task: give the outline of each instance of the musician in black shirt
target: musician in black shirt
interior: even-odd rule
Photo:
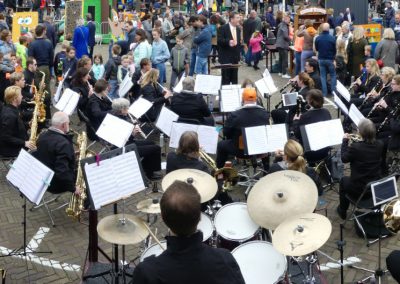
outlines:
[[[96,82],[94,89],[94,94],[89,97],[86,108],[86,113],[95,131],[98,129],[105,117],[112,109],[111,102],[107,96],[108,94],[108,85],[107,80],[101,79]]]

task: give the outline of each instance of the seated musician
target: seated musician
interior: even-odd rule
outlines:
[[[67,134],[69,131],[69,119],[68,115],[62,112],[55,112],[51,120],[51,127],[45,132],[39,135],[37,142],[37,151],[35,151],[33,155],[41,162],[54,171],[54,176],[47,190],[52,193],[73,192],[80,192],[75,187],[75,153],[72,138]]]
[[[153,105],[145,115],[144,121],[147,117],[152,122],[156,120],[159,114],[164,103],[168,103],[168,98],[172,97],[172,93],[163,88],[158,82],[159,75],[159,71],[153,68],[144,75],[141,84],[141,88],[140,93],[143,98],[153,103]]]
[[[32,87],[34,84],[37,88],[40,86],[36,86],[35,83],[37,68],[37,64],[36,60],[32,57],[28,57],[26,63],[26,68],[23,73],[24,74],[25,82],[26,83],[23,89],[22,90],[22,94],[24,98],[24,99],[28,101],[33,99],[34,94],[34,90]]]
[[[380,70],[376,60],[374,59],[367,59],[365,62],[365,67],[366,77],[364,81],[359,78],[354,82],[354,94],[352,97],[350,102],[356,105],[356,106],[360,106],[364,100],[364,96],[371,92],[375,88],[381,88],[382,82],[380,78]]]
[[[185,182],[180,181],[176,181],[168,188],[167,188],[160,201],[161,215],[164,222],[170,230],[170,236],[166,236],[167,242],[167,247],[165,251],[157,257],[151,256],[147,258],[136,267],[133,273],[133,283],[146,283],[150,284],[173,283],[189,283],[194,284],[215,283],[244,284],[244,280],[239,267],[236,261],[230,252],[226,250],[212,247],[202,243],[203,233],[197,230],[197,226],[200,220],[201,209],[200,196],[193,186]]]
[[[24,92],[23,92],[25,85],[25,81],[24,74],[19,72],[13,72],[10,76],[10,83],[12,86],[16,86],[20,87],[22,92],[23,98],[21,102],[21,104],[19,108],[20,109],[21,117],[27,127],[28,127],[28,123],[32,118],[32,116],[34,105],[26,103],[30,101],[31,101],[32,98],[27,97],[29,98],[24,97]]]
[[[318,66],[319,66],[318,61],[312,58],[307,58],[309,59],[306,59],[304,67],[306,73],[310,76],[314,83],[314,87],[317,89],[321,90],[323,88],[322,87]],[[328,86],[328,90],[330,87],[331,86]]]
[[[247,78],[245,78],[242,83],[241,86],[241,88],[245,89],[246,88],[256,88],[255,84],[251,79]],[[263,101],[263,97],[261,96],[257,96],[257,104],[263,107],[264,107]]]
[[[85,69],[89,70],[89,76],[88,81],[90,84],[90,85],[94,86],[97,81],[94,74],[92,67],[92,61],[87,55],[83,55],[77,62],[77,66],[76,67],[77,69],[82,68],[87,68]]]
[[[78,105],[78,109],[80,109],[83,113],[86,110],[89,98],[92,95],[93,91],[89,83],[89,69],[84,68],[82,67],[83,68],[78,68],[74,75],[72,79],[70,88],[74,91],[78,93],[80,97]]]
[[[171,152],[167,154],[166,169],[166,174],[175,170],[188,168],[193,169],[197,169],[205,172],[210,173],[210,172],[207,166],[204,162],[200,160],[200,156],[199,152],[200,150],[198,136],[196,132],[192,131],[185,131],[181,136],[179,141],[179,145],[175,152]]]
[[[340,202],[337,211],[339,215],[342,219],[346,219],[346,212],[349,206],[349,201],[344,197],[348,194],[357,199],[363,191],[365,186],[370,182],[381,178],[381,161],[383,153],[383,143],[376,139],[376,129],[373,123],[367,119],[363,119],[358,126],[358,132],[362,139],[360,142],[354,142],[349,146],[349,140],[350,138],[348,133],[344,134],[341,150],[341,158],[343,163],[350,163],[350,168],[351,172],[350,176],[345,176],[340,180],[339,191]]]
[[[101,79],[96,82],[94,89],[94,94],[89,97],[86,108],[86,115],[88,116],[89,120],[95,131],[98,129],[105,117],[112,109],[112,105],[111,101],[107,98],[108,92],[108,84],[105,79]]]
[[[183,90],[179,93],[175,93],[171,100],[170,109],[180,116],[180,118],[197,120],[200,124],[214,126],[214,120],[209,109],[207,104],[201,94],[194,93],[194,89],[195,81],[193,77],[186,77],[183,81]]]
[[[245,88],[242,95],[242,108],[231,113],[227,119],[224,126],[223,133],[227,140],[218,141],[217,152],[216,165],[218,168],[222,168],[229,157],[229,155],[242,156],[244,155],[243,146],[242,129],[246,127],[265,125],[269,124],[269,113],[262,107],[257,105],[257,91],[253,88]],[[264,158],[264,167],[268,168],[268,162]]]
[[[6,88],[4,97],[5,103],[0,115],[0,155],[6,157],[13,157],[17,156],[22,148],[26,148],[30,150],[36,149],[34,143],[30,142],[28,137],[26,128],[20,116],[18,108],[20,106],[22,99],[21,88],[17,86],[11,86]]]
[[[140,68],[136,69],[132,76],[132,80],[133,86],[131,89],[132,96],[130,99],[131,103],[137,99],[139,97],[141,88],[141,82],[143,78],[144,74],[151,70],[152,67],[150,59],[146,58],[142,58],[140,62]]]
[[[318,189],[319,196],[324,192],[317,174],[313,168],[307,166],[307,162],[304,157],[303,147],[295,140],[289,139],[286,143],[283,150],[278,150],[275,152],[276,160],[270,167],[269,173],[285,170],[292,170],[301,172],[307,174],[315,183]],[[278,158],[282,158],[281,162]]]
[[[144,171],[146,175],[149,179],[157,179],[162,176],[157,172],[161,170],[161,147],[157,145],[152,141],[136,139],[139,135],[141,130],[139,125],[135,125],[134,132],[126,144],[130,144],[132,143],[136,144],[139,156],[142,158],[141,163]],[[137,122],[131,120],[129,116],[128,111],[130,105],[129,100],[123,98],[113,99],[112,105],[112,109],[111,113],[119,118],[124,120],[130,123]],[[100,79],[98,82],[102,80]]]
[[[386,261],[387,268],[389,271],[391,275],[397,282],[398,283],[400,283],[400,273],[399,266],[398,266],[400,262],[400,250],[394,250],[387,256]]]

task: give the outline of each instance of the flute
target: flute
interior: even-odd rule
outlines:
[[[128,115],[132,122],[135,127],[138,123],[138,121],[132,117],[132,116],[128,111]],[[139,129],[139,133],[142,137],[142,138],[146,139],[147,137],[144,132],[140,129],[140,126]]]

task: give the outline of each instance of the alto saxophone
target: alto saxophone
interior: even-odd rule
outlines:
[[[39,122],[43,123],[45,121],[46,117],[46,111],[44,102],[47,91],[45,91],[45,78],[46,76],[44,72],[40,71],[39,71],[42,75],[42,77],[39,85],[39,89],[36,95],[38,96],[38,102],[40,102],[39,108],[38,117]],[[36,97],[35,100],[36,102]]]
[[[83,176],[81,164],[81,160],[86,158],[87,146],[87,136],[85,131],[82,131],[82,134],[78,135],[77,141],[79,148],[79,155],[77,175],[75,186],[80,189],[80,193],[81,194],[77,195],[73,192],[68,206],[66,209],[66,214],[71,217],[75,219],[79,219],[82,211],[84,208],[84,203],[87,197],[86,188]]]
[[[36,145],[38,125],[38,120],[40,104],[39,101],[39,96],[37,96],[36,87],[33,85],[32,87],[35,93],[34,102],[35,105],[33,114],[32,119],[30,123],[31,124],[30,131],[30,136],[29,141],[35,145]]]

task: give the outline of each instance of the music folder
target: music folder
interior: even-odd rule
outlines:
[[[222,78],[221,76],[209,75],[198,74],[195,79],[195,83],[194,92],[199,93],[201,93],[205,95],[213,95],[217,96],[221,87]]]
[[[338,106],[342,113],[348,115],[349,112],[347,107],[346,106],[336,93],[336,92],[333,91],[334,103]]]
[[[360,112],[358,108],[353,104],[351,104],[348,114],[350,118],[356,126],[357,128],[361,120],[365,119],[364,115]]]
[[[55,106],[58,110],[63,112],[70,116],[74,111],[79,102],[80,96],[77,92],[72,91],[71,89],[67,88]]]
[[[107,114],[98,129],[96,135],[113,145],[120,148],[124,146],[129,139],[132,134],[134,129],[134,125],[115,116],[110,114]]]
[[[337,81],[336,90],[339,95],[341,95],[341,96],[346,102],[350,102],[351,96],[349,91],[338,79]]]
[[[128,71],[124,78],[119,87],[119,89],[118,93],[120,98],[124,97],[129,91],[133,86],[133,84],[131,76],[130,77],[129,73]]]
[[[225,113],[228,112],[232,112],[240,108],[241,106],[242,90],[244,89],[238,88],[233,88],[231,89],[221,89],[220,92],[220,108],[221,112]]]
[[[171,131],[173,122],[177,121],[179,117],[179,115],[174,112],[166,107],[164,106],[163,106],[157,119],[156,123],[156,127],[169,137],[171,136]]]
[[[300,126],[300,130],[302,138],[303,146],[305,151],[316,151],[327,147],[341,144],[343,137],[344,133],[341,121],[340,119],[331,120],[325,121]]]
[[[264,154],[274,152],[279,149],[283,149],[285,144],[288,139],[288,129],[286,124],[277,124],[273,125],[264,125],[251,127],[247,127],[242,130],[244,141],[245,149],[244,147],[245,154],[250,155]]]
[[[141,118],[153,105],[153,103],[141,97],[132,103],[132,104],[129,108],[129,110],[128,110],[131,115],[137,119]]]

